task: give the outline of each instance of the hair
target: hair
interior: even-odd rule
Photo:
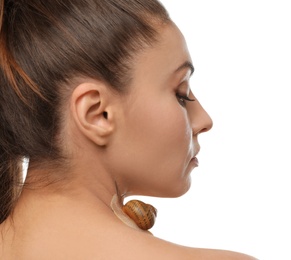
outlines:
[[[164,7],[156,0],[29,0],[0,0],[0,152],[0,224],[11,214],[19,193],[19,185],[22,181],[21,163],[23,158],[28,158],[32,161],[40,163],[47,161],[55,163],[62,158],[61,148],[56,136],[60,132],[61,112],[60,108],[64,99],[64,90],[77,76],[94,78],[109,83],[110,87],[118,92],[124,92],[130,81],[131,63],[134,54],[157,40],[157,22],[167,23],[170,19]]]

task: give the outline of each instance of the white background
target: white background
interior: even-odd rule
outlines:
[[[291,177],[290,154],[291,142],[291,38],[291,7],[287,0],[246,0],[242,1],[228,0],[162,0],[174,21],[185,35],[196,70],[191,81],[193,91],[215,122],[213,129],[200,137],[201,151],[199,155],[200,166],[192,172],[192,187],[187,194],[177,199],[143,198],[144,201],[151,203],[159,210],[157,221],[152,231],[155,236],[180,244],[195,247],[228,249],[253,255],[261,260],[291,260]]]

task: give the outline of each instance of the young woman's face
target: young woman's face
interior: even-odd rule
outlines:
[[[184,39],[178,28],[173,25],[169,25],[160,30],[161,38],[158,43],[142,52],[136,59],[130,93],[126,95],[121,111],[121,116],[118,122],[116,135],[114,141],[114,155],[109,161],[112,172],[116,173],[117,182],[121,189],[129,194],[136,194],[156,196],[175,197],[183,194],[190,188],[190,172],[199,165],[195,158],[200,149],[197,138],[198,134],[211,129],[212,121],[191,91],[189,82],[192,71],[191,59]],[[196,101],[187,101],[182,97],[188,97]]]

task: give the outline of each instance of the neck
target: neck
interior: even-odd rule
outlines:
[[[60,197],[74,200],[76,202],[85,200],[94,202],[95,203],[101,203],[109,207],[112,197],[116,194],[122,199],[121,192],[119,191],[117,182],[103,169],[98,169],[88,166],[86,167],[80,167],[74,166],[74,169],[68,169],[61,171],[46,169],[40,169],[29,167],[26,180],[23,188],[22,197],[28,196],[51,197]]]

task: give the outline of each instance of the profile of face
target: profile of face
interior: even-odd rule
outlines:
[[[139,53],[134,61],[133,76],[129,92],[125,97],[119,109],[119,118],[116,123],[117,129],[112,142],[112,149],[109,155],[108,162],[106,166],[109,172],[114,172],[121,189],[129,195],[145,195],[161,197],[175,197],[183,195],[189,189],[191,180],[190,173],[198,164],[196,156],[200,148],[197,137],[200,133],[208,131],[212,126],[212,121],[191,91],[189,82],[193,69],[190,56],[183,36],[179,30],[173,23],[162,27],[159,31],[159,41],[152,46]],[[195,101],[187,101],[188,97]]]

